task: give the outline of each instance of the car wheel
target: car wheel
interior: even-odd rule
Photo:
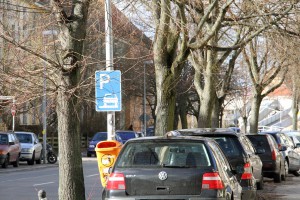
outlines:
[[[19,154],[18,157],[17,157],[15,162],[13,162],[13,167],[19,167]]]
[[[28,165],[34,165],[35,159],[35,152],[33,152],[32,159],[27,161]]]
[[[281,183],[281,179],[282,175],[281,173],[281,169],[280,168],[280,172],[275,174],[274,177],[274,182],[277,183]]]
[[[2,168],[7,168],[9,164],[9,155],[7,155],[7,156],[3,164],[2,163]]]
[[[231,200],[230,196],[228,195],[226,195],[226,200]]]
[[[37,165],[38,164],[41,164],[41,154],[39,158],[39,159],[35,161]]]
[[[284,173],[282,175],[281,179],[284,181],[286,181],[286,178],[288,174],[288,163],[286,159],[284,162]]]
[[[91,153],[87,152],[87,157],[91,157]]]
[[[257,182],[257,189],[259,190],[263,190],[263,184],[264,186],[263,178],[263,174],[261,174],[261,178],[259,182]]]
[[[300,169],[297,171],[295,171],[293,172],[294,176],[299,177],[300,175]]]

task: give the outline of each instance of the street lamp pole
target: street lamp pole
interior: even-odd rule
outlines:
[[[144,118],[143,122],[144,134],[146,135],[147,124],[146,117],[146,63],[144,63],[144,84],[143,99],[143,114],[144,112],[143,118]]]
[[[43,138],[43,163],[46,164],[46,160],[47,138],[47,108],[46,110],[47,104],[47,93],[46,89],[47,87],[46,83],[47,73],[46,67],[46,63],[44,60],[43,73],[43,91],[42,110],[43,115],[42,113],[43,132],[42,130]],[[44,48],[44,55],[47,56],[46,44],[45,44],[44,40],[44,36],[49,35],[57,35],[57,31],[53,30],[46,30],[42,32],[43,36],[42,41]]]
[[[113,63],[113,46],[112,27],[112,19],[111,4],[110,0],[105,0],[105,30],[106,36],[105,34],[106,54],[106,71],[110,71],[114,70]],[[113,111],[108,111],[107,114],[107,140],[112,140],[116,137],[114,135],[115,133],[115,112]]]

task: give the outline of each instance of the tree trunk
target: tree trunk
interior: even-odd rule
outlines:
[[[188,128],[187,115],[187,99],[183,97],[181,99],[180,97],[179,104],[179,113],[182,126],[182,129],[186,129]],[[183,96],[182,94],[181,96]]]
[[[79,117],[76,109],[78,105],[76,95],[71,95],[67,92],[71,85],[68,77],[64,76],[61,73],[60,80],[60,89],[58,90],[57,103],[58,126],[59,154],[59,199],[64,200],[81,200],[85,199],[85,190],[83,173],[81,153],[81,137],[79,129]]]
[[[297,87],[294,83],[293,81],[293,86],[292,103],[292,124],[293,130],[298,130],[298,113],[299,109],[298,102],[298,96],[299,96]]]
[[[168,131],[172,130],[174,125],[174,121],[175,103],[176,101],[174,88],[173,75],[165,66],[161,66],[160,64],[156,64],[155,68],[156,70],[156,79],[157,97],[156,118],[155,131],[155,135],[161,136],[163,135]]]
[[[244,128],[244,133],[247,133],[247,126],[248,124],[247,123],[248,121],[246,116],[244,116],[243,118],[242,116]]]
[[[219,128],[221,123],[220,120],[220,115],[221,111],[220,113],[221,106],[219,100],[215,94],[214,103],[214,104],[212,112],[212,128]]]
[[[252,100],[251,107],[250,125],[250,133],[252,133],[257,134],[258,132],[258,123],[259,111],[262,99],[263,98],[259,95],[255,95]]]

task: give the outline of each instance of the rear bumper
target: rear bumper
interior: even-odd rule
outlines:
[[[119,199],[126,200],[139,200],[143,199],[152,200],[150,199],[156,200],[160,199],[161,200],[226,200],[226,198],[216,198],[198,197],[194,196],[196,197],[177,196],[173,196],[167,197],[163,196],[150,196],[152,197],[146,196],[142,196],[140,197],[125,197],[119,198],[121,197],[111,198],[105,198],[102,200],[121,200]]]
[[[157,195],[145,195],[131,196],[127,196],[122,192],[116,191],[118,192],[113,192],[113,195],[105,195],[105,190],[104,190],[102,198],[102,200],[118,200],[122,199],[127,200],[173,200],[220,200],[226,200],[226,192],[224,191],[218,190],[205,190],[199,195],[169,195],[163,194],[165,195],[161,195],[155,194]]]
[[[19,160],[21,161],[25,161],[30,160],[32,159],[32,155],[34,154],[31,153],[21,153]]]

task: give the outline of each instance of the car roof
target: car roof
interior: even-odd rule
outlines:
[[[29,132],[21,131],[15,131],[16,134],[20,133],[23,134],[35,134],[33,132]]]
[[[289,136],[297,135],[298,137],[300,135],[300,131],[284,131],[283,133],[287,134]]]
[[[0,132],[0,134],[6,134],[6,135],[11,133],[13,132]]]
[[[277,131],[264,131],[262,132],[258,132],[258,134],[276,134],[281,133],[283,132]]]
[[[144,137],[134,138],[128,141],[128,142],[133,141],[133,142],[140,141],[145,141],[162,140],[171,140],[169,141],[175,140],[173,141],[180,140],[189,140],[206,141],[214,141],[213,139],[205,137],[193,136],[183,136],[177,135],[179,136],[154,136]]]
[[[237,136],[245,135],[242,133],[238,133],[230,129],[222,128],[195,128],[193,129],[185,129],[177,130],[177,131],[180,135],[195,136],[200,135],[198,136],[203,135],[207,136],[208,135],[212,136],[219,135],[228,135]]]

